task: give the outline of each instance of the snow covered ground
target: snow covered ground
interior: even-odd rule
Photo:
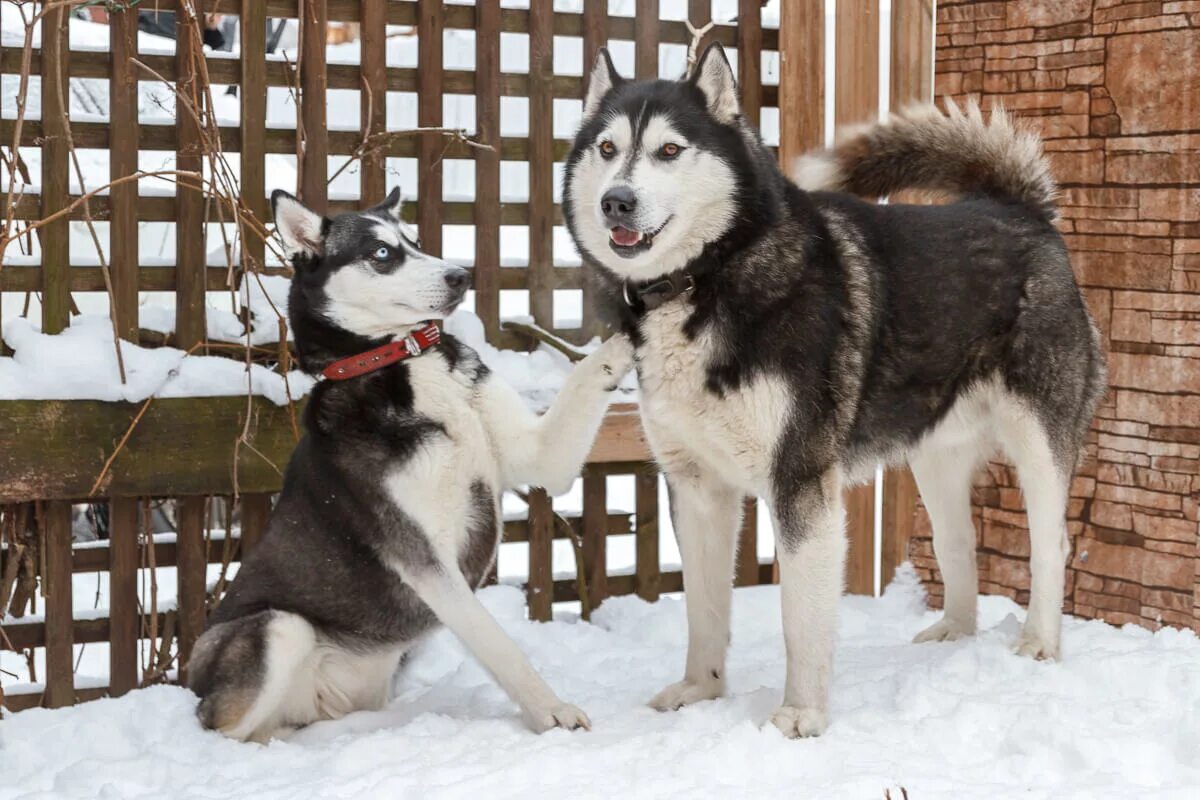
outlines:
[[[521,725],[516,708],[446,630],[430,636],[396,678],[397,698],[386,710],[319,724],[268,746],[237,744],[200,729],[192,714],[195,699],[181,687],[158,687],[65,710],[21,712],[0,724],[0,798],[305,798],[712,797],[879,798],[903,786],[912,800],[982,798],[1190,798],[1200,790],[1200,641],[1190,632],[1114,628],[1098,621],[1066,620],[1064,663],[1040,663],[1017,657],[1008,650],[1023,612],[1005,598],[981,597],[982,635],[952,644],[910,645],[911,636],[933,620],[909,571],[879,599],[850,597],[843,600],[831,726],[821,738],[789,742],[765,722],[781,698],[783,655],[777,586],[736,590],[728,697],[670,714],[654,713],[644,702],[682,669],[685,635],[683,603],[670,597],[651,605],[632,597],[609,599],[591,622],[527,623],[521,594],[504,586],[483,591],[484,601],[563,697],[584,707],[595,724],[591,732],[532,734]]]

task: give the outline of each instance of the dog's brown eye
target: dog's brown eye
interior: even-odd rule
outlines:
[[[600,153],[606,158],[611,157],[616,154],[616,147],[610,140],[602,141],[599,146]]]
[[[680,146],[674,143],[666,143],[661,147],[660,152],[661,156],[668,159],[676,157],[680,153],[681,149]]]

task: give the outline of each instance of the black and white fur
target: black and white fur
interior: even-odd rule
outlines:
[[[551,408],[540,418],[463,343],[444,333],[441,344],[418,356],[353,379],[318,383],[304,413],[304,434],[287,467],[283,488],[261,544],[249,555],[194,648],[189,665],[189,685],[201,698],[197,714],[204,725],[238,739],[264,741],[297,726],[363,709],[378,709],[387,701],[392,676],[406,650],[439,622],[451,628],[515,701],[532,729],[589,726],[583,711],[560,700],[474,595],[495,559],[501,533],[500,496],[505,489],[530,483],[560,494],[573,484],[601,421],[609,392],[631,364],[627,337],[614,336],[577,366]],[[327,220],[282,191],[273,196],[275,221],[295,271],[288,310],[302,367],[315,374],[334,361],[402,337],[423,321],[445,317],[460,303],[467,288],[467,272],[421,252],[412,233],[399,219],[400,194],[396,189],[380,207]]]
[[[975,632],[977,584],[969,490],[974,470],[998,448],[1015,462],[1025,491],[1032,537],[1030,609],[1016,649],[1032,657],[1056,658],[1060,651],[1060,612],[1068,545],[1065,518],[1069,482],[1105,378],[1098,339],[1073,277],[1062,238],[1053,227],[1053,188],[1036,137],[1014,131],[1001,112],[986,123],[976,108],[946,116],[926,108],[856,132],[830,153],[814,155],[802,166],[807,185],[790,183],[739,109],[734,76],[720,46],[713,45],[683,81],[624,81],[603,52],[591,75],[584,119],[568,159],[564,197],[567,224],[591,268],[603,311],[634,340],[645,431],[667,478],[684,570],[690,640],[684,677],[650,702],[664,711],[722,694],[729,629],[731,575],[743,495],[759,495],[771,506],[781,575],[787,670],[783,704],[771,720],[788,736],[814,735],[825,729],[838,597],[844,584],[843,486],[873,475],[877,462],[909,462],[933,521],[935,548],[946,583],[946,615],[917,640],[946,640]],[[683,270],[695,287],[651,310],[636,303],[639,286]],[[883,205],[862,201],[916,186],[955,191],[960,199],[942,206]]]

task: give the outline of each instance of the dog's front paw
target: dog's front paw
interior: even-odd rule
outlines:
[[[554,728],[563,728],[567,730],[575,730],[580,728],[591,730],[591,723],[586,714],[576,706],[564,702],[546,709],[526,713],[528,725],[537,733],[543,733]]]
[[[669,686],[658,693],[648,704],[653,708],[660,711],[673,711],[687,705],[706,700],[714,699],[721,696],[723,692],[723,686],[721,682],[715,679],[708,681],[698,682],[685,679]]]
[[[801,738],[817,736],[824,732],[827,725],[827,715],[823,710],[815,708],[802,708],[784,705],[780,707],[772,716],[771,721],[787,738]]]
[[[624,334],[614,334],[589,355],[584,363],[594,364],[597,372],[609,390],[615,389],[623,377],[629,372],[633,365],[634,349],[628,336]]]

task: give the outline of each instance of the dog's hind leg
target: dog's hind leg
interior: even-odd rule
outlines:
[[[956,446],[923,452],[910,460],[910,466],[932,523],[934,552],[946,586],[943,618],[916,635],[914,642],[949,641],[975,633],[976,623],[978,584],[976,557],[976,534],[971,512],[971,490],[972,478],[979,461],[979,449],[968,446]]]
[[[1025,499],[1031,542],[1031,589],[1027,618],[1016,646],[1017,654],[1043,659],[1059,659],[1066,562],[1070,547],[1066,524],[1070,477],[1077,451],[1069,447],[1054,448],[1046,428],[1033,413],[1014,402],[1002,416],[1002,446],[1016,467]]]
[[[846,545],[844,508],[841,493],[841,478],[836,471],[830,470],[818,479],[805,482],[773,499],[776,534],[776,549],[780,570],[784,635],[787,655],[787,671],[783,703],[770,720],[786,736],[793,738],[820,734],[826,728],[828,696],[832,672],[838,601],[843,589]]]
[[[664,689],[649,702],[651,706],[662,711],[674,710],[689,704],[718,697],[723,693],[726,651],[729,643],[733,564],[737,531],[741,516],[741,493],[723,482],[714,474],[701,472],[697,467],[689,465],[668,474],[672,519],[682,558],[688,630],[688,648],[684,679]]]
[[[302,616],[286,612],[266,611],[217,625],[205,632],[196,643],[189,665],[189,687],[202,698],[196,713],[204,726],[239,740],[264,742],[289,725],[305,724],[315,720],[314,702],[295,686],[305,669],[310,669],[316,641],[314,629]]]

